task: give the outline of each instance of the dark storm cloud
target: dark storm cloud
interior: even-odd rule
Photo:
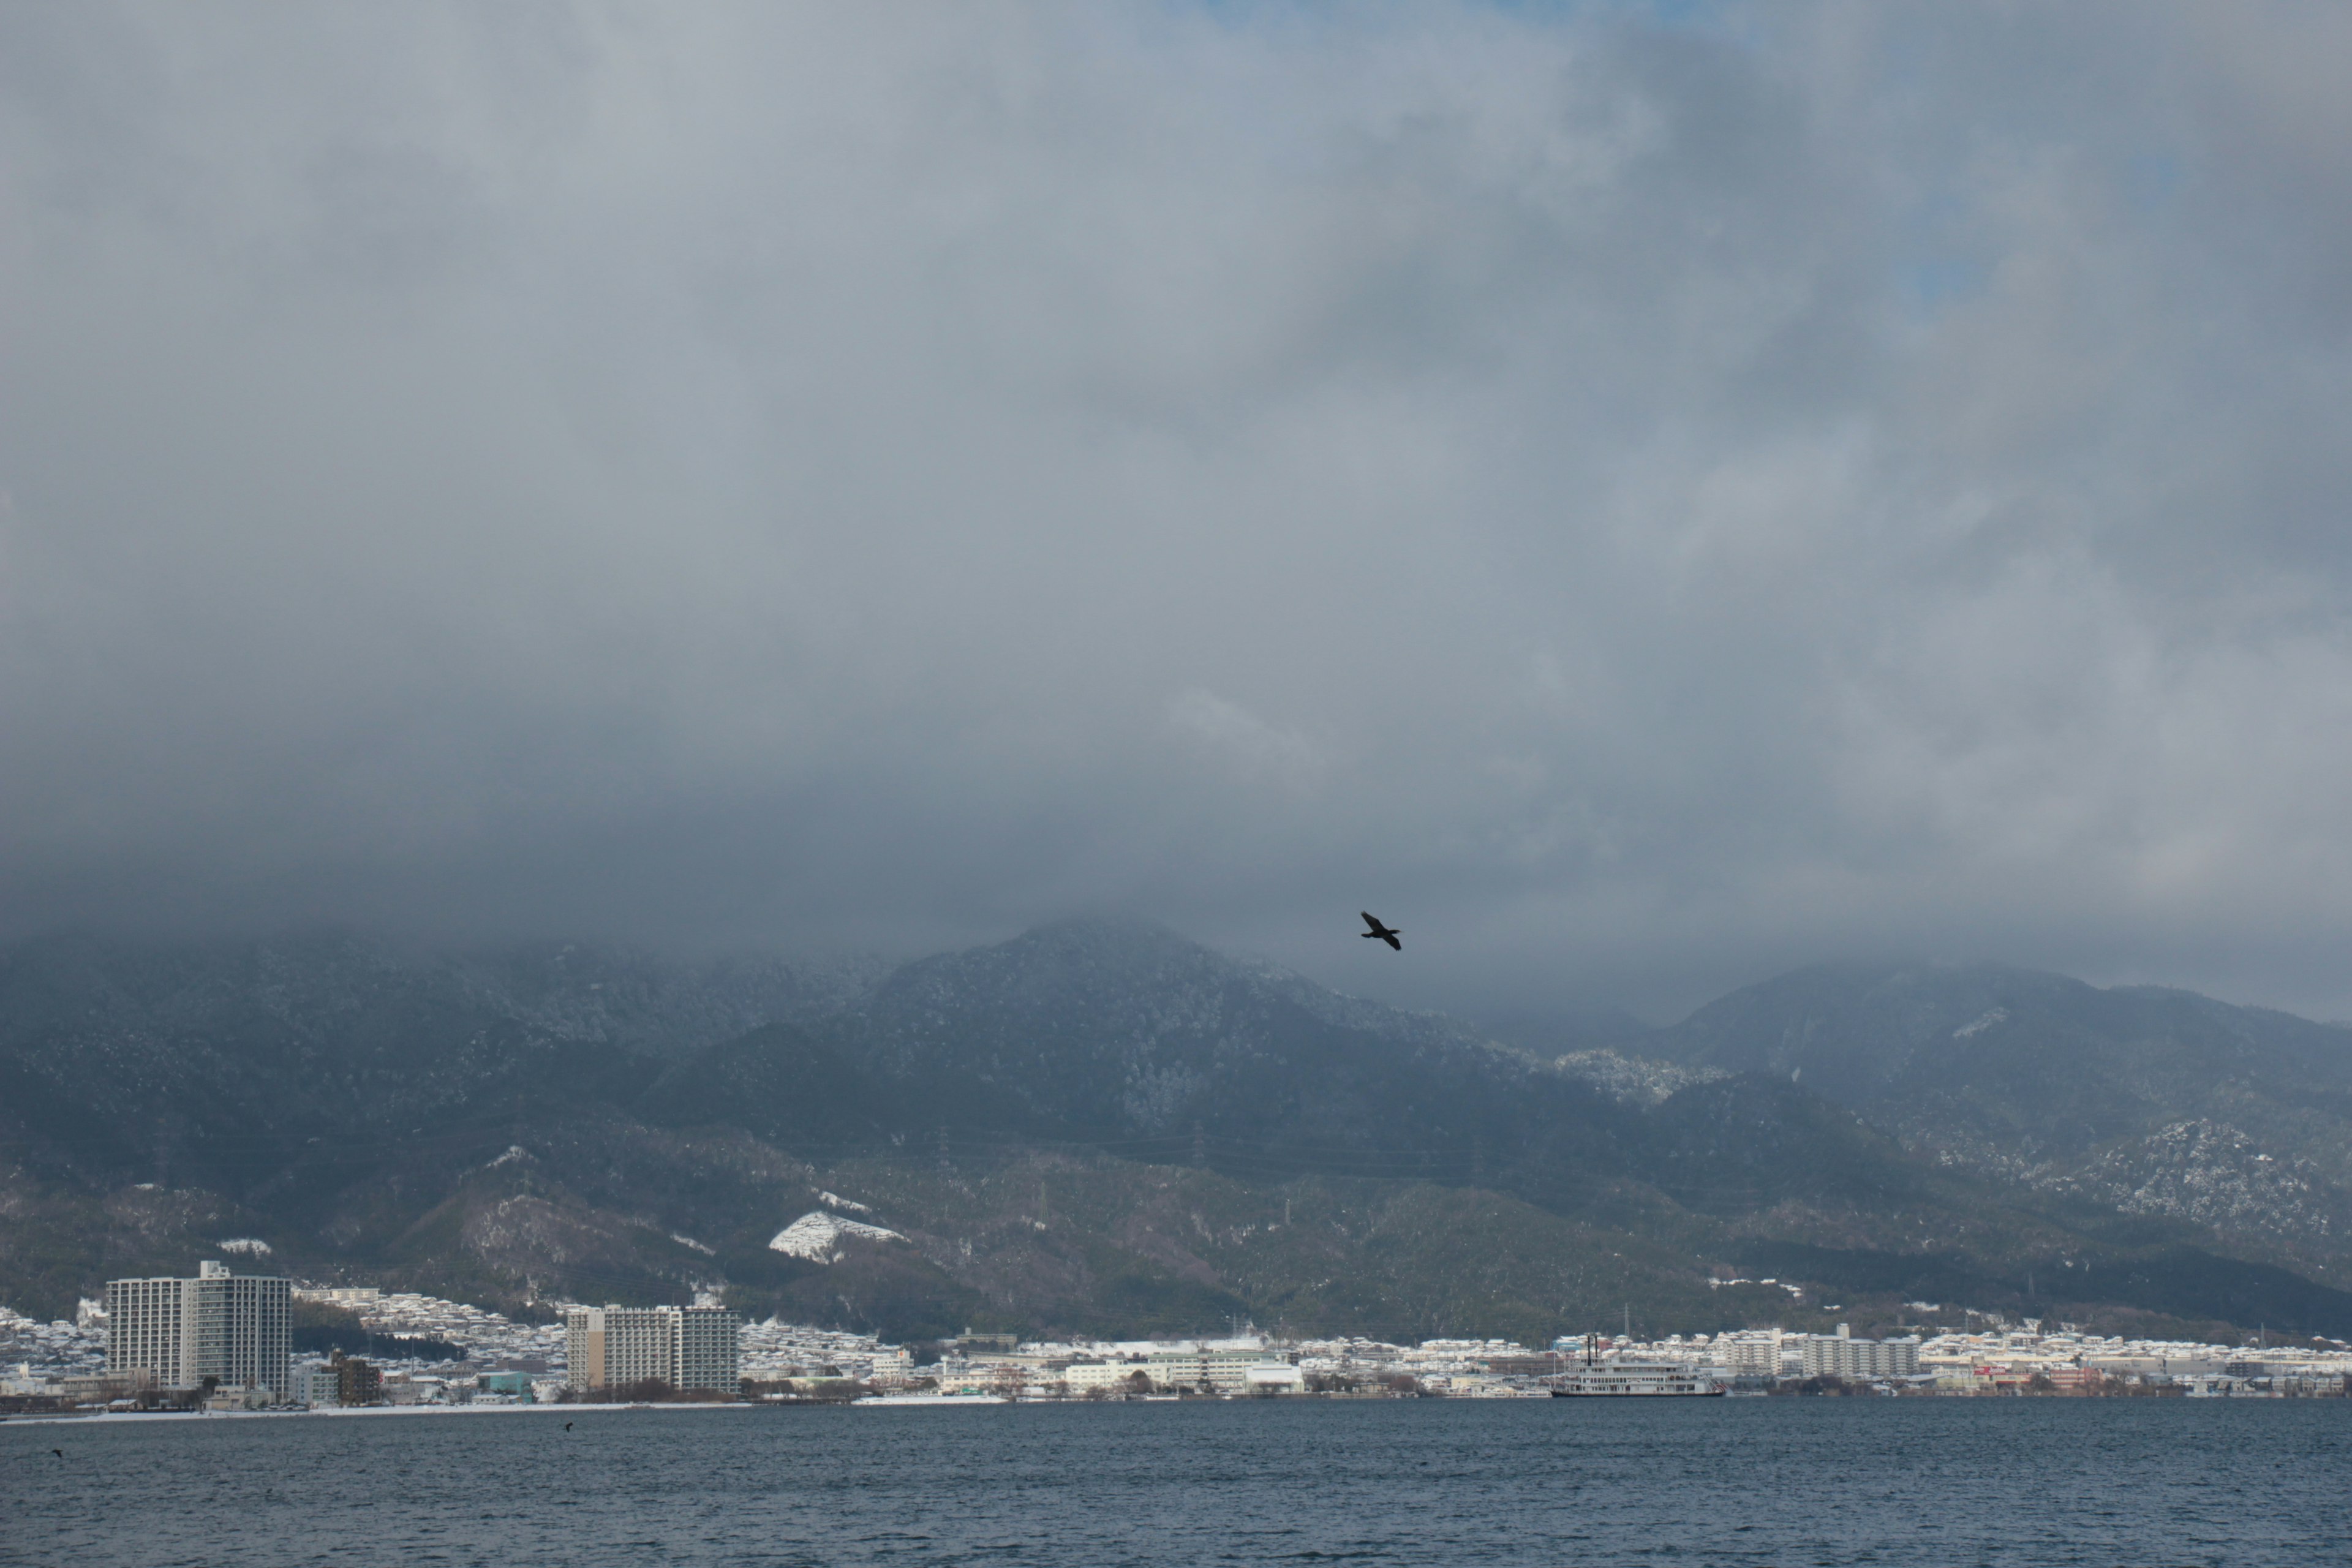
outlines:
[[[2352,927],[2352,642],[2346,626],[2352,310],[2352,22],[2318,7],[1707,7],[1696,23],[1640,10],[990,5],[937,8],[550,5],[345,8],[11,7],[0,20],[0,881],[9,929],[355,922],[409,931],[924,948],[1080,909],[1136,908],[1349,985],[1454,1006],[1580,992],[1666,1008],[1781,963],[1868,950],[1999,957],[2352,1012],[2336,956]],[[1407,928],[1412,968],[1370,965],[1345,927],[1366,904]]]

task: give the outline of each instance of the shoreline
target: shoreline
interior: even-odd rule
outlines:
[[[99,1411],[87,1414],[52,1413],[0,1417],[0,1427],[26,1425],[77,1425],[145,1422],[190,1423],[220,1420],[494,1415],[645,1410],[678,1411],[757,1409],[759,1405],[744,1401],[662,1403],[488,1404],[345,1406],[244,1411]]]
[[[610,1413],[624,1411],[681,1412],[740,1411],[821,1406],[837,1408],[1050,1407],[1137,1404],[1353,1404],[1366,1402],[1360,1396],[1313,1394],[1271,1398],[1181,1399],[1165,1395],[1139,1400],[1018,1399],[997,1395],[914,1394],[840,1400],[713,1401],[384,1405],[245,1411],[95,1411],[85,1414],[54,1412],[0,1416],[0,1426],[145,1423],[193,1424],[224,1420],[466,1416]],[[1927,1398],[1972,1404],[1990,1401],[2141,1404],[2143,1399],[2054,1395],[1940,1394]],[[2345,1399],[2344,1395],[2294,1395],[2257,1392],[2242,1394],[2170,1396],[2203,1403],[2326,1403]],[[1858,1404],[1920,1403],[1922,1396],[1852,1400]],[[1515,1404],[1517,1400],[1439,1399],[1438,1404]],[[1810,1405],[1818,1401],[1800,1398],[1790,1402]]]

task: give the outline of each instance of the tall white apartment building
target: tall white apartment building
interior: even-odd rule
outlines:
[[[717,1390],[732,1395],[740,1387],[740,1316],[730,1310],[710,1307],[633,1309],[609,1305],[602,1308],[573,1308],[565,1313],[567,1387],[590,1391],[657,1379],[679,1390]]]
[[[1807,1335],[1802,1343],[1802,1372],[1807,1377],[1826,1374],[1847,1378],[1911,1375],[1918,1372],[1918,1340],[1915,1337],[1881,1341],[1853,1339],[1847,1326],[1841,1324],[1835,1336]]]
[[[680,1312],[677,1340],[677,1374],[670,1381],[680,1389],[713,1389],[733,1395],[740,1387],[740,1316],[732,1311],[713,1308],[688,1308]]]
[[[106,1287],[109,1374],[149,1373],[163,1388],[193,1389],[208,1379],[223,1388],[265,1389],[278,1399],[291,1398],[295,1391],[289,1374],[289,1280],[280,1277],[236,1275],[222,1262],[204,1261],[195,1279],[159,1278],[111,1280]]]

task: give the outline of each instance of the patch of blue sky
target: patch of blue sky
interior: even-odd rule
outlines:
[[[1960,184],[1938,180],[1921,192],[1892,233],[1895,291],[1905,308],[1915,317],[1930,321],[1954,307],[1981,296],[1989,287],[1993,268],[1979,225],[1980,216]]]
[[[2168,206],[2178,194],[2184,178],[2184,167],[2179,156],[2167,151],[2149,149],[2131,153],[2125,162],[2123,186],[2127,200],[2141,212],[2152,212]]]
[[[1898,269],[1898,287],[1902,299],[1915,314],[1929,319],[1939,315],[1955,306],[1982,295],[1989,283],[1992,268],[1980,257],[1954,253],[1913,258]]]

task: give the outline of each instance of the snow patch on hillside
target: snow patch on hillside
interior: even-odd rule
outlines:
[[[2035,1184],[2104,1199],[2126,1213],[2179,1218],[2229,1231],[2259,1231],[2320,1238],[2341,1233],[2346,1195],[2326,1183],[2311,1161],[2280,1160],[2260,1150],[2249,1135],[2234,1126],[2203,1118],[2175,1122],[2144,1138],[2106,1152],[2070,1176]]]
[[[1555,1058],[1554,1067],[1564,1075],[1586,1080],[1622,1104],[1654,1106],[1692,1084],[1707,1082],[1729,1076],[1720,1069],[1691,1068],[1658,1060],[1625,1056],[1605,1047],[1566,1054]]]
[[[770,1249],[822,1264],[832,1264],[842,1257],[838,1244],[845,1236],[872,1240],[905,1239],[899,1233],[877,1226],[845,1219],[819,1211],[813,1211],[801,1216],[777,1234],[768,1245]]]

